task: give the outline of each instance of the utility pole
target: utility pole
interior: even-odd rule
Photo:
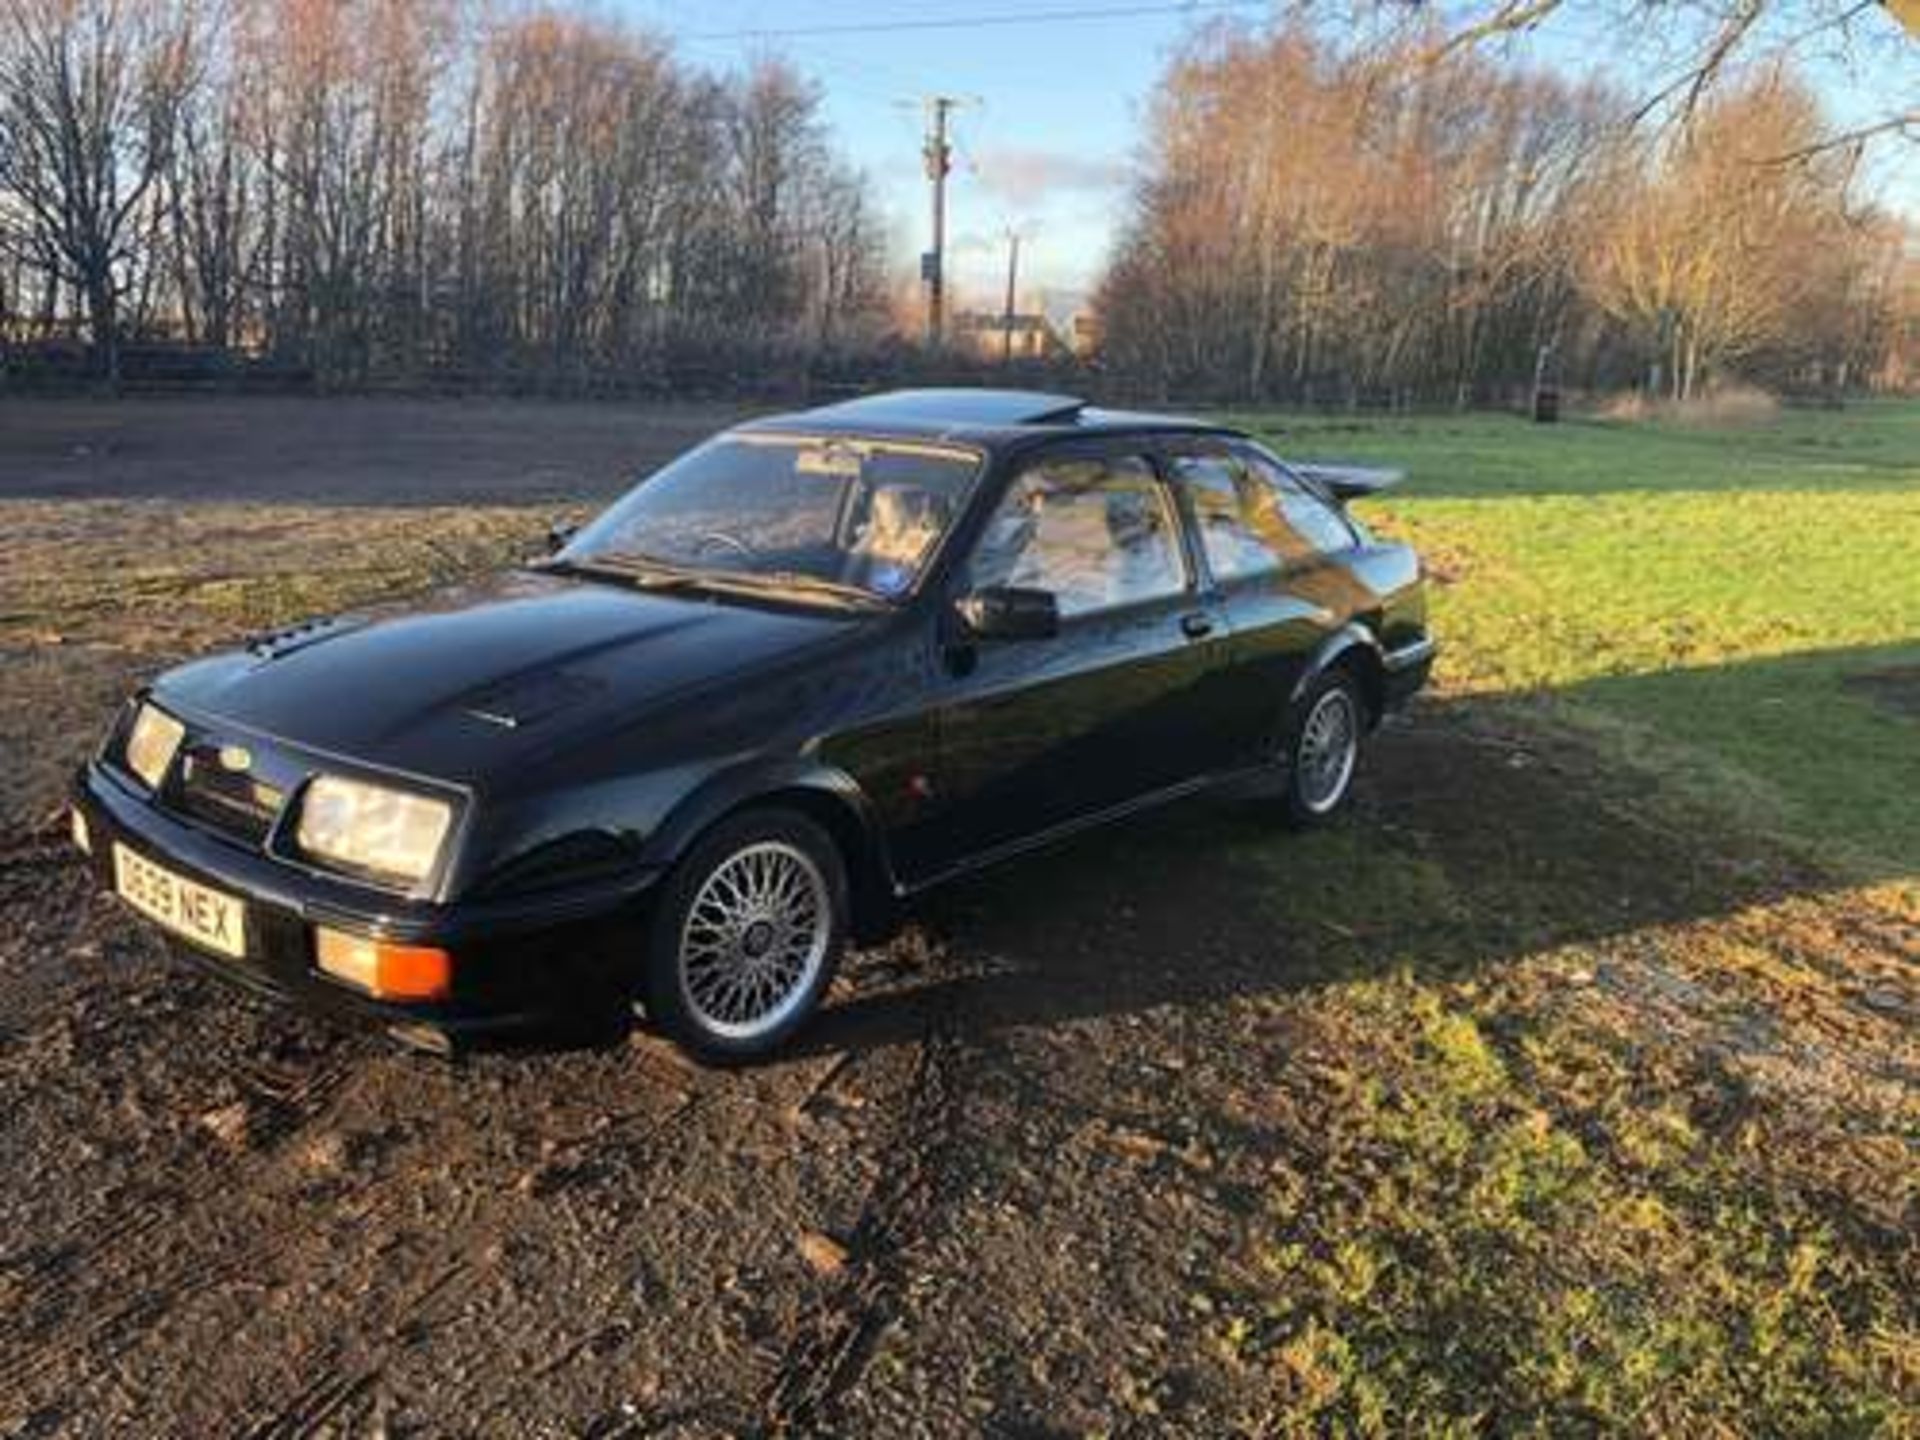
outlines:
[[[1018,229],[1010,228],[1005,232],[1009,243],[1009,254],[1003,320],[1003,365],[1009,365],[1012,359],[1017,275],[1020,244],[1020,235]]]
[[[958,98],[944,95],[931,95],[924,99],[927,116],[927,132],[923,150],[926,172],[931,185],[931,209],[932,227],[931,248],[922,255],[922,277],[927,287],[927,344],[936,348],[942,343],[944,324],[944,294],[945,182],[951,167],[952,148],[946,133],[949,113],[965,102]]]

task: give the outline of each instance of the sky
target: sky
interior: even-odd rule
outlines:
[[[825,119],[841,152],[868,175],[888,224],[893,261],[905,271],[929,241],[929,201],[920,150],[925,124],[922,97],[941,92],[965,102],[953,113],[954,168],[948,185],[948,280],[956,308],[999,308],[1005,282],[1009,227],[1021,232],[1021,301],[1064,316],[1098,279],[1121,221],[1150,93],[1168,58],[1197,26],[1226,19],[1259,22],[1270,12],[1261,0],[906,0],[613,0],[612,11],[671,37],[686,61],[717,70],[740,68],[765,55],[786,58],[821,86]],[[1814,81],[1836,121],[1850,125],[1877,118],[1920,93],[1920,42],[1904,41],[1891,19],[1876,9],[1862,17],[1876,62],[1863,70],[1806,50]],[[1525,56],[1581,75],[1620,64],[1592,12],[1570,6],[1567,14],[1524,44]],[[1876,153],[1865,179],[1871,193],[1920,219],[1920,146],[1894,143]],[[1623,81],[1644,85],[1648,57],[1638,54]]]
[[[1121,214],[1145,104],[1166,58],[1199,18],[1235,13],[1259,19],[1265,4],[1207,0],[1190,11],[1152,0],[790,0],[704,0],[696,7],[665,0],[625,0],[622,11],[671,35],[686,60],[718,68],[743,65],[760,55],[783,55],[822,86],[826,119],[843,153],[868,174],[888,220],[895,261],[909,267],[928,241],[928,190],[920,150],[926,122],[921,97],[941,92],[965,101],[950,118],[955,158],[948,186],[948,282],[960,306],[999,308],[1004,288],[1010,227],[1021,231],[1021,297],[1064,309],[1097,279]],[[1087,18],[1016,24],[977,23],[961,28],[797,35],[766,32],[966,17],[1028,16],[1071,11]]]

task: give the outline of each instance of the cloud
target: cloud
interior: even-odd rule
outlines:
[[[975,158],[974,180],[983,189],[1018,207],[1030,207],[1061,193],[1109,190],[1125,185],[1130,173],[1126,164],[1118,160],[1094,158],[1070,152],[1029,147],[1003,146],[982,149]]]

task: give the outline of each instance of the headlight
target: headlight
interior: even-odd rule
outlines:
[[[451,808],[443,801],[333,776],[319,776],[305,789],[296,836],[301,851],[350,869],[402,881],[419,881],[431,871],[451,821]]]
[[[150,703],[142,703],[123,749],[126,766],[150,789],[158,789],[184,737],[184,725]]]

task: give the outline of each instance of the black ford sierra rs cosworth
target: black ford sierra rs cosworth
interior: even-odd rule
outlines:
[[[778,1048],[818,1007],[846,944],[883,936],[908,899],[938,882],[1094,825],[1211,787],[1257,781],[1280,817],[1312,825],[1341,809],[1369,730],[1424,683],[1434,655],[1418,558],[1347,515],[1346,500],[1391,478],[1377,472],[1287,464],[1241,433],[1210,423],[1096,409],[1067,397],[1009,390],[902,391],[740,425],[666,466],[528,567],[404,606],[293,626],[170,671],[132,699],[74,785],[73,833],[100,882],[214,969],[273,993],[377,1022],[405,1041],[441,1051],[497,1033],[642,1013],[706,1058],[746,1058]]]

